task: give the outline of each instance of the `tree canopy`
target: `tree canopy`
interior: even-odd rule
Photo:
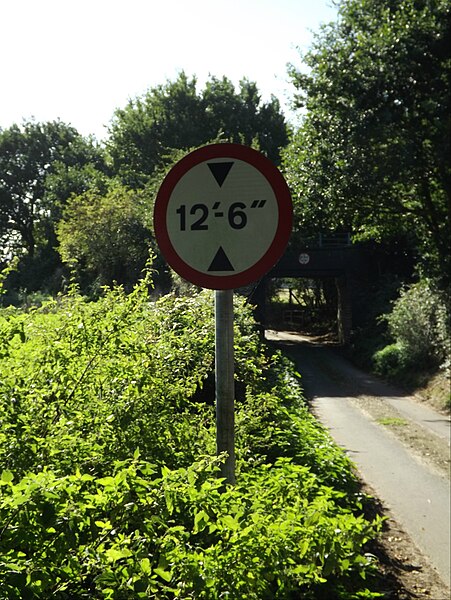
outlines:
[[[72,195],[56,228],[60,244],[59,251],[64,262],[70,265],[77,273],[80,281],[87,285],[110,285],[115,282],[126,286],[136,282],[149,257],[150,248],[154,247],[151,233],[145,222],[146,197],[143,192],[129,190],[113,182],[105,194],[93,189],[77,196]]]
[[[0,240],[4,255],[25,254],[32,259],[40,240],[54,241],[53,223],[59,216],[63,203],[73,191],[80,192],[87,187],[98,168],[104,168],[101,151],[91,140],[84,138],[72,127],[60,121],[41,123],[30,121],[0,131]]]
[[[322,28],[311,49],[302,59],[309,68],[307,74],[292,66],[290,71],[297,93],[297,106],[307,109],[302,126],[293,139],[284,157],[286,173],[294,193],[299,227],[350,230],[359,238],[387,239],[393,236],[406,236],[423,259],[427,270],[442,274],[448,272],[451,205],[451,171],[449,162],[451,131],[450,73],[451,69],[450,24],[450,6],[446,0],[341,0],[338,21]]]
[[[183,71],[175,81],[152,88],[143,96],[130,101],[125,108],[116,110],[110,129],[109,151],[114,169],[126,184],[136,187],[144,185],[158,167],[165,164],[166,158],[175,149],[187,149],[199,146],[223,136],[230,141],[250,145],[255,144],[274,161],[279,161],[281,148],[287,144],[288,138],[287,126],[278,101],[275,97],[263,104],[256,84],[246,79],[242,79],[238,93],[229,79],[212,77],[207,81],[203,90],[198,93],[196,77],[189,78]]]
[[[0,268],[13,257],[19,257],[18,271],[8,278],[15,289],[30,291],[47,288],[47,281],[52,280],[51,289],[55,291],[61,278],[62,261],[75,267],[80,281],[107,283],[118,282],[128,284],[137,278],[153,243],[149,224],[156,191],[166,170],[182,153],[209,142],[225,139],[258,147],[274,160],[279,160],[281,147],[288,143],[288,129],[276,97],[262,103],[256,84],[244,79],[237,92],[230,79],[210,77],[201,93],[197,89],[197,80],[181,73],[176,80],[156,87],[116,111],[112,120],[109,139],[105,145],[97,145],[93,139],[81,136],[74,127],[59,121],[39,123],[32,120],[0,131]],[[163,280],[167,277],[161,257],[157,257]],[[142,194],[133,194],[133,190],[141,190]]]

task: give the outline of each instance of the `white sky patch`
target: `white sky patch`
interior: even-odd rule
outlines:
[[[298,48],[306,50],[312,39],[311,31],[317,31],[321,23],[336,19],[336,10],[328,0],[190,0],[0,0],[0,58],[2,89],[0,96],[0,129],[34,116],[38,121],[60,119],[73,125],[84,135],[93,134],[100,139],[106,135],[106,128],[116,108],[124,107],[128,99],[141,95],[149,88],[175,79],[182,69],[190,76],[196,75],[201,87],[210,75],[230,78],[235,85],[244,77],[256,82],[264,100],[269,99],[271,93],[277,96],[285,110],[294,91],[287,74],[287,63],[300,64]]]

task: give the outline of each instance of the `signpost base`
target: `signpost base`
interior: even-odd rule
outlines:
[[[221,476],[225,478],[225,482],[229,484],[235,484],[235,443],[234,420],[234,357],[233,324],[233,290],[215,290],[215,361],[216,405],[216,439],[217,455],[227,452],[227,457],[221,468]]]

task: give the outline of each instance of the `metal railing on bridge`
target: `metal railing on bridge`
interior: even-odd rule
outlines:
[[[297,245],[306,248],[339,248],[351,246],[352,243],[351,232],[337,232],[335,233],[319,233],[315,236],[307,237],[300,237]]]

